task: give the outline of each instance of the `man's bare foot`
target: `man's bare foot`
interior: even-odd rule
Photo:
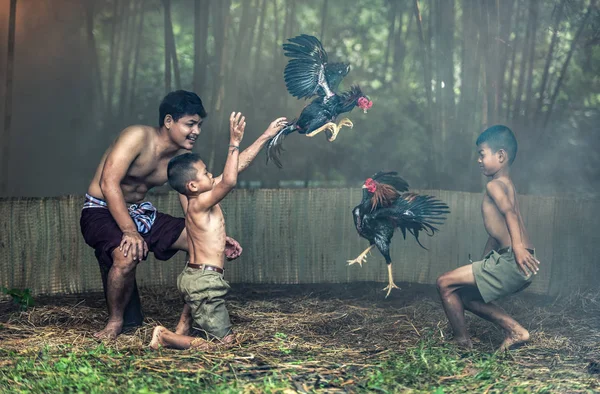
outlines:
[[[112,321],[114,322],[109,321],[104,329],[92,335],[96,338],[100,340],[113,340],[122,332],[123,321]]]
[[[166,331],[166,328],[162,326],[157,326],[153,331],[152,339],[149,345],[149,347],[155,350],[159,349],[160,347],[164,345],[161,339],[161,335]]]
[[[468,338],[454,338],[452,342],[457,346],[465,350],[472,350],[473,346],[472,341]]]
[[[507,333],[505,339],[500,346],[497,351],[500,352],[506,351],[524,344],[529,340],[530,336],[528,331],[522,326],[517,326],[512,331]]]

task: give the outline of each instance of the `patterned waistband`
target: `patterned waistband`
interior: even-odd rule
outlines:
[[[85,201],[83,207],[83,209],[90,208],[103,208],[107,209],[107,204],[104,200],[98,199],[86,193],[85,197]]]
[[[138,204],[133,204],[128,207],[129,214],[136,225],[138,232],[142,234],[147,234],[151,229],[156,219],[157,211],[155,207],[149,202],[143,202]],[[108,209],[107,203],[102,200],[86,194],[86,198],[82,209],[93,208],[99,208]]]

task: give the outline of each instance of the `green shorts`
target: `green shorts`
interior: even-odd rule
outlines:
[[[485,303],[487,303],[523,290],[529,286],[533,279],[533,274],[525,275],[520,271],[516,261],[511,247],[505,253],[501,254],[494,250],[487,254],[483,260],[471,263],[477,287]]]
[[[223,275],[217,272],[186,267],[178,277],[177,286],[184,299],[185,303],[191,307],[191,313],[194,323],[194,328],[199,329],[206,332],[209,338],[212,336],[220,339],[231,333],[231,324],[228,311],[225,305],[224,297],[230,289],[229,284],[223,279]]]

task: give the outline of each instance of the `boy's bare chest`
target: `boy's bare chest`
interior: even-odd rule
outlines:
[[[208,211],[198,216],[191,219],[192,225],[188,227],[194,227],[199,234],[203,234],[208,235],[208,234],[215,235],[220,231],[224,230],[224,219],[222,211],[219,205],[217,204]]]
[[[496,215],[500,214],[500,213],[496,205],[489,195],[486,193],[484,193],[481,209],[484,220],[491,215],[495,216]]]

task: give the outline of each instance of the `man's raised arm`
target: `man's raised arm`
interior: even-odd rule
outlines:
[[[268,141],[272,138],[284,127],[286,123],[286,117],[282,117],[277,119],[272,122],[261,136],[251,145],[247,148],[241,153],[239,158],[238,173],[244,171],[249,165],[256,157],[260,151]]]

